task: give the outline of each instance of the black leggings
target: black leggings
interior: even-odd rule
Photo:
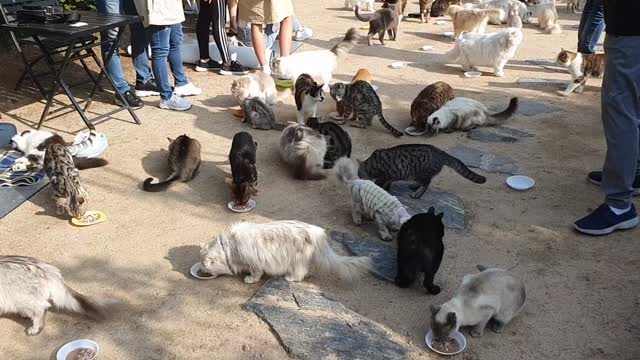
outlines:
[[[196,31],[200,55],[200,59],[210,58],[209,53],[209,32],[210,24],[212,24],[213,34],[214,40],[218,48],[223,63],[228,63],[230,59],[226,34],[225,29],[226,20],[227,0],[211,0],[211,4],[206,0],[201,0],[200,3],[199,13],[196,27]]]

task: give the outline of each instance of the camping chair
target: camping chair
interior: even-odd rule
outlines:
[[[34,73],[34,67],[43,59],[49,62],[54,66],[62,63],[61,59],[55,60],[54,55],[63,53],[67,50],[69,46],[78,47],[84,46],[95,43],[98,39],[95,35],[80,39],[76,44],[69,45],[62,39],[57,39],[54,37],[49,37],[39,40],[41,44],[36,44],[35,40],[17,33],[11,32],[12,40],[18,52],[23,60],[25,67],[15,86],[16,92],[20,89],[27,75],[29,76],[40,92],[46,99],[47,93],[41,83],[38,79],[44,76],[52,74],[51,70],[39,73]],[[60,6],[56,0],[0,0],[0,23],[10,23],[15,22],[17,17],[16,13],[24,6],[28,5],[47,6]],[[91,82],[98,85],[99,89],[104,90],[97,83],[97,79],[91,72],[84,59],[96,56],[85,50],[85,54],[78,52],[72,56],[71,60],[79,60],[82,66],[90,79],[75,83],[70,85],[70,88],[82,85]],[[37,49],[41,54],[30,60],[24,52],[22,48],[23,46]],[[44,53],[42,49],[46,50]]]

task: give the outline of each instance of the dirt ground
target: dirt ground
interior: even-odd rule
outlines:
[[[158,98],[148,98],[145,107],[137,112],[143,124],[136,127],[125,112],[97,126],[109,136],[110,146],[105,155],[111,165],[81,173],[90,197],[90,208],[104,211],[110,220],[89,228],[75,228],[57,217],[46,189],[1,220],[0,253],[32,256],[58,265],[71,287],[90,296],[119,299],[127,304],[113,320],[97,324],[76,316],[50,312],[45,330],[37,337],[25,336],[26,321],[14,318],[0,318],[0,359],[48,359],[65,343],[76,338],[92,338],[101,345],[101,359],[282,359],[288,356],[265,323],[240,308],[264,282],[248,285],[235,276],[200,282],[188,276],[188,268],[198,260],[199,247],[233,221],[301,220],[331,229],[376,237],[373,225],[354,227],[345,189],[334,180],[301,182],[294,179],[277,156],[278,132],[252,130],[233,117],[229,108],[236,105],[229,90],[233,78],[188,70],[188,77],[206,92],[194,98],[192,111],[178,113],[157,109]],[[436,359],[423,343],[429,320],[429,305],[443,303],[451,297],[464,275],[475,271],[476,263],[511,269],[527,283],[528,302],[524,310],[500,335],[488,331],[482,339],[471,339],[463,359],[640,359],[639,228],[598,239],[579,235],[572,230],[571,223],[601,203],[604,195],[585,180],[586,172],[600,168],[606,152],[599,111],[600,81],[591,81],[585,92],[564,99],[556,95],[557,86],[524,87],[514,82],[520,77],[568,79],[566,74],[555,73],[524,62],[528,59],[551,58],[562,48],[575,49],[578,15],[566,14],[563,5],[558,5],[564,32],[558,35],[543,35],[532,25],[526,25],[523,44],[505,69],[506,76],[500,79],[487,72],[479,79],[464,79],[458,65],[444,65],[442,55],[453,43],[439,33],[452,30],[449,25],[422,24],[412,19],[402,22],[397,41],[371,47],[362,44],[341,60],[333,81],[348,81],[359,67],[371,70],[388,120],[400,129],[409,125],[409,103],[424,86],[438,80],[451,84],[457,96],[468,96],[487,103],[507,103],[510,95],[562,107],[565,111],[531,117],[517,116],[507,125],[533,132],[536,137],[514,144],[487,144],[469,140],[463,133],[442,134],[432,138],[393,137],[377,123],[367,130],[345,127],[352,137],[354,157],[364,159],[375,149],[405,143],[430,143],[443,148],[461,144],[512,157],[525,173],[536,180],[536,188],[520,193],[506,187],[505,176],[487,173],[488,183],[477,186],[447,169],[435,179],[431,188],[454,192],[464,200],[467,215],[466,230],[447,230],[445,238],[446,252],[435,282],[444,290],[437,296],[428,295],[419,285],[403,290],[368,275],[356,285],[345,285],[329,277],[311,276],[308,280],[351,309],[386,326],[413,347],[409,358]],[[230,196],[223,180],[230,175],[227,158],[232,136],[240,130],[250,131],[259,144],[258,163],[261,190],[255,211],[240,216],[225,209]],[[201,174],[190,184],[177,184],[165,193],[144,193],[140,183],[148,176],[165,177],[167,137],[185,133],[197,139],[203,144]],[[350,26],[362,26],[339,0],[321,1],[300,0],[294,4],[301,23],[312,26],[315,34],[300,51],[331,48]],[[4,57],[5,71],[0,76],[2,120],[15,123],[21,131],[38,120],[43,107],[25,91],[16,93],[12,90],[20,68],[17,57]],[[83,125],[75,112],[47,121],[45,127],[70,139]],[[295,119],[292,95],[285,91],[275,109],[280,123]],[[112,110],[111,95],[102,93],[90,109],[93,115]],[[122,58],[129,81],[134,80],[130,58]],[[396,61],[411,62],[405,69],[393,70],[388,65]],[[330,98],[320,106],[325,115],[336,106]],[[418,51],[422,45],[435,45],[436,53]],[[411,2],[407,12],[417,12],[418,4]]]

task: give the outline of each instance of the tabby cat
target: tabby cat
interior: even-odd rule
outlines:
[[[330,94],[336,102],[342,101],[344,108],[344,119],[352,120],[351,125],[356,127],[365,128],[372,123],[373,118],[376,116],[383,126],[390,131],[393,135],[398,137],[404,134],[392,126],[386,121],[383,115],[381,102],[377,94],[370,84],[364,81],[357,81],[353,84],[337,83],[330,86]]]
[[[297,120],[298,124],[303,124],[305,119],[309,117],[309,116],[316,117],[318,104],[324,101],[324,94],[323,85],[319,84],[308,74],[301,74],[296,80],[294,87],[294,95],[297,112]]]
[[[411,125],[417,132],[423,132],[427,130],[426,125],[427,120],[430,115],[441,107],[447,102],[454,99],[453,89],[446,83],[439,81],[425,87],[412,102],[410,111],[412,120]]]
[[[431,10],[434,0],[419,0],[420,14],[421,23],[424,23],[429,21]]]
[[[44,170],[49,179],[51,186],[52,198],[56,204],[56,211],[59,216],[65,214],[77,218],[81,218],[85,213],[87,209],[88,195],[80,182],[79,170],[75,167],[73,158],[70,151],[63,144],[57,143],[52,143],[47,148],[44,157]]]
[[[332,168],[338,158],[343,157],[351,157],[352,143],[349,134],[338,125],[332,122],[319,122],[318,118],[310,117],[305,125],[317,131],[325,137],[327,145],[327,151],[324,157],[324,169]]]
[[[152,185],[153,178],[147,178],[143,184],[143,190],[150,192],[157,192],[166,190],[174,181],[179,180],[183,182],[187,182],[193,179],[198,174],[201,162],[201,146],[198,141],[184,134],[175,139],[167,138],[170,142],[169,149],[168,163],[170,174],[166,180]]]
[[[601,77],[604,72],[606,58],[604,53],[592,54],[584,54],[563,49],[557,56],[557,63],[562,67],[567,68],[571,76],[572,80],[564,91],[558,91],[558,94],[565,96],[569,96],[574,90],[577,94],[582,92],[587,81],[588,77]]]
[[[459,5],[461,2],[461,0],[435,0],[431,6],[430,11],[431,18],[432,17],[440,17],[446,15],[447,8],[451,5]],[[422,3],[423,0],[421,0]]]
[[[272,129],[279,130],[284,130],[285,125],[277,123],[275,119],[275,115],[272,109],[258,98],[243,99],[242,106],[244,115],[243,122],[248,122],[255,129],[268,130]]]
[[[432,180],[442,169],[446,165],[473,182],[481,184],[486,182],[486,178],[470,170],[463,162],[434,146],[423,144],[407,144],[395,146],[391,148],[375,150],[369,158],[360,164],[358,173],[360,178],[371,180],[388,191],[393,181],[412,181],[418,184],[411,187],[416,190],[411,194],[411,198],[420,198],[428,188]]]

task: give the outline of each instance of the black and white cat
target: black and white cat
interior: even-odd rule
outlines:
[[[297,112],[297,120],[298,124],[303,124],[305,119],[309,117],[316,117],[318,104],[324,101],[325,96],[324,95],[323,85],[318,84],[309,74],[301,74],[296,80],[294,88],[294,95]]]

